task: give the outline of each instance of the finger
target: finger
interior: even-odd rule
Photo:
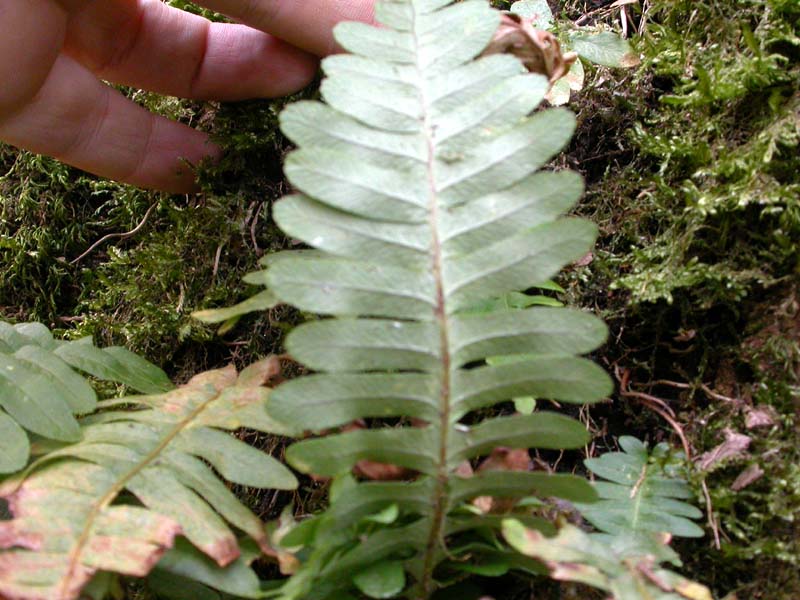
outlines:
[[[203,157],[216,154],[218,150],[209,144],[205,135],[188,127],[150,113],[100,81],[84,67],[69,57],[61,55],[56,61],[42,87],[30,103],[0,122],[0,139],[19,147],[38,153],[50,155],[64,162],[99,175],[143,187],[178,193],[190,192],[195,187],[193,171],[186,163],[197,164]]]
[[[24,2],[17,0],[0,0],[0,93],[0,118],[17,110],[32,98],[43,84],[60,50],[64,37],[67,20],[66,13],[50,0],[28,0]]]
[[[334,24],[344,20],[351,20],[369,22],[373,21],[373,0],[198,0],[198,3],[210,9],[227,15],[245,24],[276,36],[296,46],[319,56],[324,56],[336,52],[338,48],[333,38],[332,31]]]
[[[281,96],[302,88],[312,80],[316,72],[318,62],[311,55],[263,32],[241,25],[211,23],[207,19],[170,7],[159,0],[106,0],[86,4],[71,15],[64,50],[92,70],[102,79],[170,95],[200,99],[239,100],[248,98]]]

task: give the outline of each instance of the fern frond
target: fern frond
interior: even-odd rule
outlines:
[[[667,444],[659,444],[651,451],[639,440],[630,436],[621,436],[618,441],[622,451],[606,453],[597,458],[586,459],[584,463],[588,470],[608,481],[598,481],[593,484],[600,500],[591,504],[577,505],[582,515],[599,530],[611,534],[664,533],[684,537],[703,537],[703,530],[689,519],[702,518],[702,511],[683,500],[693,497],[686,481],[679,476],[675,467],[667,463],[669,453]]]
[[[249,283],[263,283],[281,301],[331,318],[300,325],[287,339],[288,352],[318,373],[283,384],[272,395],[269,412],[299,432],[323,433],[362,418],[401,418],[400,426],[358,430],[302,441],[290,447],[286,459],[299,470],[320,475],[341,476],[363,460],[389,464],[413,473],[414,482],[354,484],[342,492],[305,542],[314,551],[284,590],[286,597],[325,598],[325,589],[341,592],[352,584],[352,575],[382,560],[401,560],[411,578],[410,597],[427,598],[438,586],[434,569],[451,557],[447,537],[480,526],[497,527],[490,515],[462,514],[465,501],[490,494],[588,497],[591,489],[579,478],[508,472],[480,473],[468,480],[455,475],[459,465],[503,447],[577,448],[588,439],[583,425],[566,417],[545,412],[483,419],[484,409],[523,395],[581,404],[596,401],[610,392],[610,380],[600,368],[579,356],[603,343],[607,331],[600,320],[576,310],[543,307],[478,314],[469,309],[493,297],[543,284],[567,263],[584,255],[593,244],[597,229],[585,220],[561,217],[578,199],[583,185],[575,173],[536,173],[569,141],[576,119],[563,109],[532,113],[549,87],[544,77],[530,74],[511,55],[479,57],[498,27],[499,15],[482,0],[388,0],[375,7],[382,28],[347,22],[336,27],[337,41],[352,54],[326,58],[322,94],[327,104],[306,101],[293,104],[281,116],[282,129],[299,147],[287,158],[285,172],[298,193],[275,204],[274,218],[284,231],[314,248],[304,253],[285,252],[269,259],[265,272],[248,277]],[[350,526],[394,502],[403,516],[389,529],[367,532],[353,549]],[[488,364],[485,358],[511,354],[523,355],[518,363]]]
[[[25,323],[16,325],[0,322],[0,440],[0,473],[11,473],[25,467],[29,456],[29,441],[23,429],[43,437],[63,442],[73,442],[80,439],[80,429],[75,416],[94,412],[98,400],[93,388],[76,370],[82,371],[99,379],[121,383],[141,392],[158,393],[171,389],[172,385],[163,371],[135,354],[121,347],[96,348],[88,338],[73,342],[56,340],[44,325],[37,323]]]
[[[609,600],[713,600],[711,593],[705,586],[689,580],[663,567],[661,563],[681,564],[677,555],[665,542],[649,537],[619,535],[610,539],[606,536],[591,535],[572,525],[565,525],[555,537],[549,538],[534,530],[527,529],[517,521],[507,520],[503,525],[504,536],[511,545],[522,553],[542,561],[549,569],[551,577],[557,580],[581,583],[603,590],[610,594]]]
[[[128,397],[99,403],[102,411],[81,421],[82,440],[53,451],[33,463],[23,474],[0,485],[0,497],[7,499],[14,519],[0,523],[0,582],[0,596],[13,600],[74,600],[98,570],[144,577],[180,533],[218,565],[227,566],[240,555],[237,539],[228,524],[247,534],[266,551],[270,549],[263,525],[210,470],[209,465],[231,482],[254,487],[292,489],[296,483],[294,476],[280,463],[225,432],[245,426],[262,431],[280,432],[280,427],[269,419],[264,409],[269,391],[262,385],[275,371],[274,362],[262,361],[237,374],[234,367],[200,374],[185,385],[165,394]]]

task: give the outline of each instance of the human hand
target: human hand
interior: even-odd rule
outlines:
[[[142,187],[177,193],[189,192],[195,185],[193,172],[185,165],[219,153],[205,134],[146,111],[110,87],[103,80],[186,98],[228,100],[281,96],[304,87],[316,74],[317,57],[332,53],[336,47],[330,30],[339,20],[372,20],[372,0],[198,0],[198,4],[231,17],[241,24],[218,24],[166,5],[160,0],[0,0],[0,141],[49,156],[96,174]]]

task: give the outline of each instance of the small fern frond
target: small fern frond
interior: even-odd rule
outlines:
[[[678,567],[681,563],[677,555],[663,540],[659,540],[654,536],[649,537],[620,535],[612,538],[589,534],[572,525],[562,527],[557,536],[548,538],[537,531],[525,528],[519,521],[508,520],[503,523],[503,533],[510,545],[522,553],[540,560],[548,569],[551,577],[557,580],[585,584],[607,592],[610,600],[713,600],[711,593],[705,586],[689,580],[663,567],[661,563],[670,563]]]
[[[157,393],[166,391],[174,387],[161,369],[122,347],[96,348],[88,338],[72,342],[56,340],[44,325],[37,323],[10,324],[0,321],[0,473],[11,473],[23,468],[27,463],[30,449],[28,439],[23,429],[46,438],[63,442],[73,442],[80,439],[81,433],[75,415],[89,414],[96,409],[97,397],[92,387],[76,370],[103,380],[121,383],[135,390],[146,393]]]
[[[524,395],[579,404],[600,400],[611,391],[610,379],[598,366],[579,356],[602,344],[607,333],[601,321],[578,310],[544,307],[476,313],[473,308],[489,299],[544,284],[563,266],[587,253],[595,238],[596,226],[581,219],[560,217],[579,199],[583,184],[574,172],[537,173],[568,141],[576,124],[573,114],[561,109],[532,113],[548,90],[546,78],[528,73],[517,59],[508,55],[480,56],[498,27],[499,15],[484,0],[388,0],[375,6],[381,28],[355,23],[340,24],[334,34],[349,53],[325,59],[322,94],[327,104],[302,100],[281,113],[281,129],[299,146],[286,160],[285,173],[298,193],[275,204],[274,219],[287,234],[312,246],[312,251],[281,253],[267,260],[266,271],[248,277],[248,283],[264,283],[278,300],[330,318],[301,325],[287,337],[287,351],[317,373],[285,383],[273,392],[269,413],[296,430],[324,435],[291,445],[286,459],[299,470],[321,476],[342,476],[358,465],[381,465],[414,481],[354,483],[342,491],[305,541],[307,561],[283,591],[287,597],[320,598],[358,584],[353,573],[401,564],[410,577],[409,597],[428,598],[438,587],[436,568],[453,557],[447,538],[482,526],[496,531],[499,520],[463,511],[470,500],[484,496],[562,495],[578,501],[591,495],[589,486],[577,477],[501,471],[459,477],[458,468],[502,448],[577,448],[587,441],[586,429],[576,420],[546,412],[488,418],[486,409]],[[387,529],[370,529],[353,548],[351,534],[361,520],[396,503],[401,517]],[[488,357],[520,355],[520,361],[486,362]],[[383,419],[373,428],[355,427],[365,419]]]
[[[600,500],[594,503],[577,505],[582,515],[599,530],[614,535],[624,533],[665,533],[682,537],[703,537],[703,530],[689,519],[702,518],[702,511],[682,500],[692,497],[692,493],[686,481],[679,476],[676,466],[669,464],[669,447],[663,443],[648,451],[647,446],[634,437],[622,436],[618,439],[622,451],[606,453],[597,458],[588,459],[583,462],[591,472],[608,481],[598,481],[593,484]]]
[[[232,483],[263,488],[292,489],[297,484],[292,473],[278,461],[226,433],[244,426],[266,432],[281,432],[281,428],[267,417],[265,407],[269,390],[262,385],[277,372],[276,360],[265,360],[237,374],[234,367],[200,374],[183,386],[165,394],[129,397],[99,402],[100,412],[82,420],[80,442],[62,446],[32,463],[21,475],[0,483],[0,497],[7,499],[13,518],[0,524],[0,596],[13,600],[75,600],[95,574],[102,571],[144,577],[180,534],[220,566],[228,565],[240,555],[238,543],[228,524],[244,532],[267,552],[270,548],[263,524],[215,477],[208,464]]]

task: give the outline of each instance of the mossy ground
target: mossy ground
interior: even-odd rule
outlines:
[[[633,42],[644,61],[633,71],[589,70],[586,89],[573,97],[580,128],[562,163],[584,173],[589,187],[578,211],[599,223],[602,237],[590,263],[570,270],[562,280],[568,301],[595,309],[611,324],[612,338],[598,359],[628,382],[628,388],[667,400],[697,456],[723,442],[726,429],[750,436],[749,451],[697,475],[698,502],[705,504],[700,482],[705,479],[722,546],[714,549],[712,532],[700,542],[678,544],[689,574],[710,585],[721,596],[734,591],[739,599],[794,600],[800,597],[800,301],[800,4],[795,0],[662,0],[626,6]],[[231,105],[197,104],[130,91],[143,105],[211,132],[227,150],[222,164],[203,170],[204,194],[170,197],[99,180],[48,159],[0,146],[0,316],[14,320],[39,320],[71,337],[91,335],[100,343],[122,343],[162,365],[177,379],[232,360],[241,364],[280,348],[282,334],[297,318],[281,309],[243,320],[223,338],[189,317],[192,310],[232,304],[252,293],[240,281],[264,253],[290,244],[269,221],[270,202],[287,191],[279,169],[286,144],[275,129],[280,102],[256,101]],[[616,395],[612,403],[591,410],[600,448],[613,446],[613,436],[628,432],[653,441],[678,439],[671,427],[631,396]],[[558,7],[566,19],[582,17],[619,28],[620,10],[592,0],[568,0]],[[747,429],[747,414],[771,406],[773,425]],[[71,262],[103,236],[131,231],[148,215],[144,225],[132,237],[115,236],[76,263]],[[730,485],[751,464],[765,474],[736,492]],[[272,498],[252,497],[264,512],[274,510]]]
[[[644,60],[635,74],[595,73],[594,84],[574,103],[581,126],[564,162],[586,174],[588,191],[579,210],[601,225],[601,238],[592,262],[569,273],[573,301],[595,308],[611,324],[612,338],[600,357],[610,371],[618,372],[631,390],[656,396],[671,405],[696,457],[723,442],[727,430],[750,436],[749,450],[696,475],[699,504],[706,506],[700,483],[705,480],[722,547],[713,548],[711,528],[704,542],[680,545],[688,569],[720,595],[735,591],[738,598],[789,600],[800,598],[800,481],[797,464],[800,457],[800,344],[798,282],[800,247],[800,2],[779,0],[721,2],[668,0],[634,12],[629,27],[639,27],[643,35],[633,39]],[[658,442],[663,436],[678,441],[671,427],[634,397],[618,395],[612,405],[591,411],[599,431],[613,435],[626,430]],[[731,486],[746,468],[755,465],[764,472],[759,479],[735,492]],[[756,411],[773,415],[773,424],[756,427],[746,417]],[[575,17],[591,7],[571,3],[568,7]]]

